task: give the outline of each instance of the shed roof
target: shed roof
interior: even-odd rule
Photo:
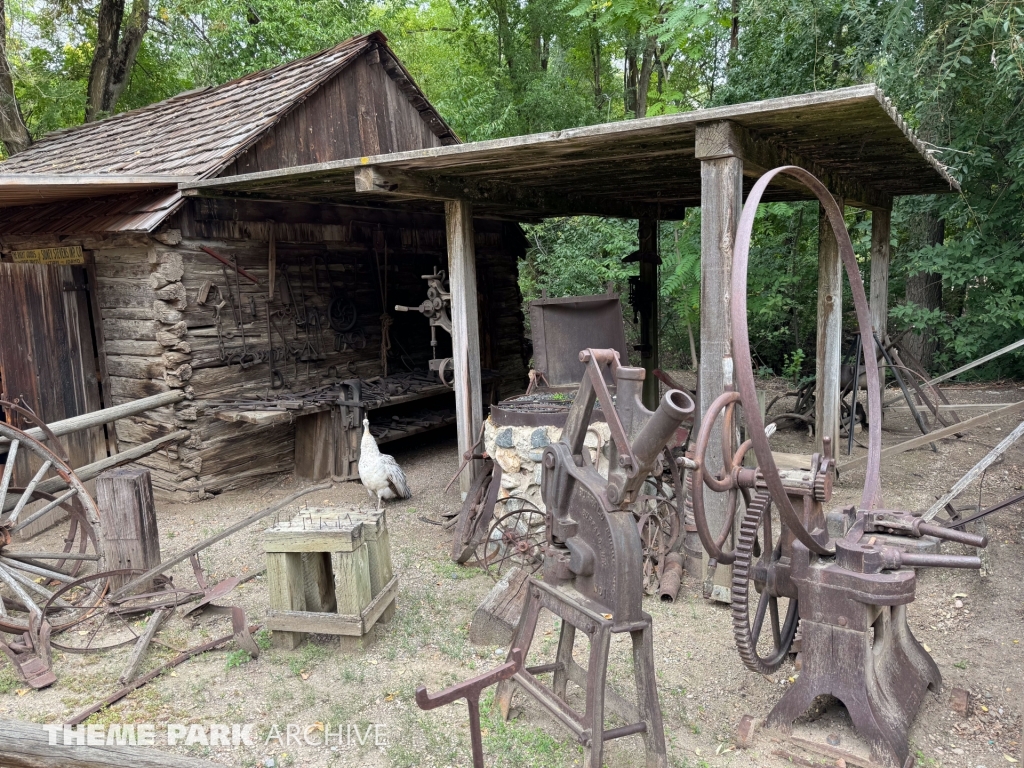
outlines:
[[[411,77],[387,46],[384,34],[376,32],[348,39],[333,48],[216,86],[183,93],[158,103],[114,115],[103,120],[48,134],[29,148],[0,164],[0,205],[25,204],[7,200],[3,190],[12,175],[79,175],[83,184],[93,183],[90,177],[138,175],[202,178],[217,174],[297,105],[364,52],[377,49],[387,56],[389,75],[406,79],[402,87],[423,99],[418,107],[436,135],[445,143],[459,140],[416,87]],[[27,176],[23,185],[31,184],[32,178]]]
[[[788,162],[809,166],[836,194],[845,194],[851,204],[883,207],[892,196],[956,191],[959,185],[916,136],[880,90],[871,84],[664,116],[545,133],[346,160],[181,184],[184,194],[357,204],[379,200],[424,206],[426,201],[461,197],[473,200],[479,213],[527,220],[567,214],[633,217],[645,213],[676,219],[686,207],[700,205],[701,175],[695,144],[698,124],[729,120],[747,131],[759,149],[744,162],[747,188],[764,169]],[[365,165],[382,174],[378,190],[356,192],[355,173]],[[772,184],[767,200],[806,199],[809,194],[802,188]]]

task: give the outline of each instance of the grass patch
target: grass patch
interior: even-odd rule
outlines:
[[[555,738],[539,727],[514,721],[505,722],[494,706],[494,692],[492,688],[483,695],[480,705],[484,748],[489,760],[488,764],[497,768],[517,768],[528,765],[532,768],[561,768],[582,762],[582,748],[575,741]]]
[[[249,663],[252,659],[247,650],[237,649],[228,653],[225,664],[225,668],[229,670],[240,667]]]
[[[12,669],[6,665],[0,668],[0,695],[11,692],[18,688],[20,684],[19,680]]]

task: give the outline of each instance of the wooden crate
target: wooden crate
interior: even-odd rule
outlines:
[[[335,634],[342,636],[342,646],[351,649],[365,647],[375,623],[389,621],[394,612],[397,580],[392,568],[385,513],[337,507],[307,509],[290,521],[278,523],[265,532],[264,549],[267,555],[270,602],[266,626],[274,631],[274,645],[291,649],[301,644],[307,633]]]

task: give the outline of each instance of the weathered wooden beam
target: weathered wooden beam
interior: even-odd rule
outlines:
[[[843,268],[836,239],[823,208],[819,207],[819,257],[815,402],[815,452],[822,453],[825,435],[830,438],[833,454],[837,456],[840,415],[840,391],[842,324],[842,286]],[[841,209],[844,203],[842,197],[835,197]]]
[[[927,444],[933,441],[946,438],[1001,417],[1011,415],[1024,409],[1024,400],[1004,407],[929,433],[883,449],[881,455],[883,459]],[[837,466],[839,471],[860,467],[867,463],[867,454],[863,455]]]
[[[140,414],[146,411],[180,402],[188,397],[183,390],[177,389],[73,417],[48,424],[48,429],[57,437],[113,422],[117,420]],[[46,435],[41,428],[33,428],[25,431],[28,436],[40,441],[48,440]],[[7,443],[7,438],[0,438],[0,445]]]
[[[980,476],[993,464],[1015,443],[1024,435],[1024,420],[1019,425],[970,470],[965,474],[940,498],[926,511],[922,517],[926,521],[932,519],[955,498],[961,493],[976,479]]]
[[[167,445],[185,440],[190,436],[190,432],[186,430],[179,430],[88,465],[75,469],[75,473],[81,482],[86,482],[95,478],[100,474],[105,471],[142,458]],[[68,489],[68,483],[59,477],[53,477],[39,483],[35,490],[42,493],[54,494]],[[19,499],[10,495],[4,503],[1,513],[13,509]]]
[[[869,301],[873,330],[876,338],[885,339],[887,332],[889,267],[891,255],[891,210],[875,209],[872,213],[870,280],[870,294]],[[885,379],[885,366],[879,366],[879,382],[884,391]],[[874,414],[869,414],[869,418],[873,418]]]
[[[545,215],[601,215],[632,218],[655,216],[668,220],[681,219],[685,213],[685,207],[670,201],[660,204],[605,199],[576,193],[565,194],[562,190],[552,193],[530,185],[515,185],[487,180],[486,177],[467,178],[452,174],[431,174],[410,172],[379,166],[363,166],[354,171],[354,190],[358,193],[392,198],[398,200],[414,200],[418,199],[443,201],[464,200],[478,206],[491,206],[533,212],[541,212]]]
[[[764,140],[756,132],[745,129],[734,123],[729,123],[735,127],[727,134],[713,139],[705,138],[710,143],[702,146],[699,132],[696,141],[697,158],[717,153],[721,156],[727,153],[744,158],[744,175],[755,178],[774,168],[785,165],[796,165],[812,173],[827,186],[833,195],[844,198],[847,205],[874,210],[891,210],[892,199],[890,195],[863,186],[847,175],[832,171],[786,147],[783,142],[776,139]],[[799,183],[784,177],[778,177],[774,183],[784,186],[800,187]]]
[[[725,385],[732,382],[732,339],[730,290],[735,232],[742,207],[742,188],[744,164],[741,142],[736,139],[741,128],[733,123],[724,121],[697,125],[695,140],[697,159],[701,161],[701,316],[700,320],[701,362],[699,374],[699,409],[702,420],[709,406],[724,390]],[[725,494],[708,492],[703,497],[710,530],[721,531],[727,515]],[[719,421],[711,434],[705,465],[713,475],[723,467],[721,451],[721,426]],[[714,583],[722,589],[712,591],[724,599],[731,583],[731,569],[723,566],[717,569]],[[704,486],[698,482],[699,492],[704,493]]]
[[[128,744],[88,746],[88,727],[83,725],[79,730],[72,728],[66,745],[61,725],[53,726],[4,719],[0,719],[0,764],[7,768],[52,768],[57,765],[63,768],[216,768],[218,764],[205,760],[159,751],[148,747]],[[50,730],[54,731],[56,743],[51,743]],[[109,731],[102,728],[104,742]],[[81,745],[74,742],[81,738]],[[133,729],[137,740],[138,731]]]
[[[456,397],[458,447],[460,455],[471,449],[478,437],[482,422],[482,390],[475,245],[472,204],[464,201],[450,201],[445,204],[451,297],[453,362],[454,366],[453,386]],[[460,486],[463,496],[469,492],[473,480],[482,469],[482,462],[472,461],[469,472],[460,474]]]

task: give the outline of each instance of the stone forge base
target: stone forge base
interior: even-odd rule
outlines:
[[[543,451],[547,445],[558,440],[561,435],[561,428],[552,426],[497,426],[489,419],[485,424],[484,439],[484,448],[501,467],[503,474],[498,498],[500,502],[511,497],[528,501],[543,512],[545,508],[540,491]],[[605,422],[595,422],[589,427],[584,446],[590,449],[592,460],[597,462],[600,455],[599,469],[602,475],[606,475],[610,443],[610,430]],[[496,516],[517,509],[515,505],[510,505],[495,511]]]

